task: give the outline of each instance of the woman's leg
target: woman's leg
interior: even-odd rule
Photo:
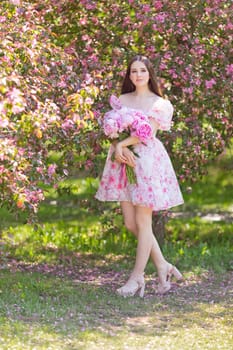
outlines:
[[[128,202],[121,202],[121,206],[125,225],[127,229],[133,233],[136,238],[138,238],[138,231],[140,224],[141,218],[139,218],[140,212],[143,209],[147,209],[149,208],[138,207],[135,207],[132,203]],[[149,225],[148,229],[152,232],[152,238],[150,234],[150,238],[152,241],[151,249],[150,254],[153,262],[155,266],[158,270],[163,269],[166,262],[166,261],[163,256],[157,241],[153,233],[152,228],[152,213],[150,209],[149,209],[148,214],[148,221],[146,218],[146,225]],[[136,213],[137,213],[139,212],[137,221],[139,221],[139,225],[137,224],[136,219]],[[141,229],[141,233],[143,231],[144,233],[144,224],[143,224]],[[137,212],[136,208],[139,208]]]
[[[131,276],[142,275],[143,273],[151,253],[155,266],[157,267],[158,271],[166,265],[167,263],[154,236],[152,229],[152,211],[150,208],[137,206],[135,208],[135,216],[136,224],[138,232],[138,241],[136,259],[135,265]]]
[[[128,284],[132,279],[136,279],[140,276],[143,276],[144,270],[148,261],[150,254],[158,272],[159,282],[159,288],[161,293],[165,292],[170,289],[170,283],[168,280],[172,274],[176,276],[179,280],[182,276],[178,270],[166,261],[162,253],[158,243],[153,233],[152,228],[152,211],[150,208],[133,206],[131,202],[122,202],[121,206],[126,227],[137,237],[138,241],[136,260],[135,265],[130,278],[126,285],[126,288]]]
[[[137,230],[135,214],[135,206],[130,202],[122,202],[120,203],[124,221],[124,224],[127,229],[128,230],[133,233],[133,234],[137,239],[138,234]]]

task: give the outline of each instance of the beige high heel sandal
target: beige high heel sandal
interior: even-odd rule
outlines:
[[[128,280],[125,285],[115,291],[121,296],[126,297],[133,296],[138,292],[140,297],[143,298],[145,289],[145,284],[144,277],[142,276],[138,276],[140,277],[134,278],[133,277]]]
[[[171,288],[171,279],[173,275],[176,279],[177,280],[182,280],[183,278],[182,274],[180,272],[176,267],[170,264],[168,264],[168,269],[166,274],[165,283],[159,283],[158,286],[158,293],[160,294],[164,294],[168,292]]]

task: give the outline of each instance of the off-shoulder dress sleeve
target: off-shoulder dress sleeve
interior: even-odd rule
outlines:
[[[162,130],[170,130],[171,126],[172,118],[174,109],[170,101],[162,98],[155,102],[155,103],[152,107],[149,113],[149,117],[153,118],[159,125],[159,129]]]

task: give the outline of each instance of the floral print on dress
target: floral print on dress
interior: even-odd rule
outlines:
[[[136,160],[135,172],[137,179],[137,184],[130,184],[125,182],[125,178],[122,177],[121,164],[115,161],[111,160],[112,153],[114,152],[114,148],[111,144],[108,154],[101,179],[98,190],[95,196],[99,201],[127,201],[139,206],[149,207],[154,211],[164,210],[178,205],[183,204],[183,197],[169,156],[165,148],[159,139],[154,135],[145,143],[140,143],[134,146],[134,150],[139,156]],[[147,118],[153,118],[158,124],[160,130],[169,130],[172,124],[173,106],[169,101],[162,98],[158,98],[147,113]],[[127,107],[122,105],[120,100],[116,97],[112,97],[111,108],[121,110],[132,115],[140,110]]]

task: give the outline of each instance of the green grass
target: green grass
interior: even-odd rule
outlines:
[[[232,177],[233,169],[233,143],[232,145],[232,149],[228,150],[224,157],[220,157],[218,161],[213,162],[208,168],[208,174],[202,178],[202,180],[195,183],[196,184],[191,184],[191,192],[190,189],[190,185],[184,188],[185,207],[185,211],[191,211],[197,213],[198,211],[205,212],[233,212],[233,175]],[[188,188],[188,191],[185,190]]]
[[[231,323],[232,319],[232,313],[229,307],[230,299],[228,277],[216,278],[207,274],[198,280],[194,275],[188,277],[187,282],[174,292],[164,297],[159,297],[152,293],[144,299],[136,298],[126,299],[116,296],[112,289],[110,282],[106,283],[100,281],[97,275],[90,283],[81,283],[76,280],[37,273],[14,272],[9,280],[9,273],[2,271],[1,276],[1,297],[0,336],[2,340],[1,349],[125,349],[185,349],[221,349],[229,349],[232,341]]]
[[[232,295],[233,237],[232,233],[233,183],[230,157],[226,156],[219,164],[209,167],[209,175],[186,192],[184,187],[185,205],[174,210],[166,224],[166,239],[163,249],[164,255],[184,273],[185,280],[177,285],[174,281],[172,290],[167,296],[159,296],[156,292],[157,276],[151,261],[146,268],[146,295],[143,300],[138,297],[125,299],[116,295],[115,289],[125,281],[133,265],[136,246],[135,239],[124,229],[122,219],[117,204],[100,203],[93,199],[97,184],[96,179],[71,179],[60,185],[59,192],[49,188],[46,199],[39,210],[39,225],[34,226],[25,223],[24,214],[17,218],[5,209],[0,209],[0,264],[0,349],[39,349],[70,349],[112,349],[117,350],[132,349],[193,350],[218,349],[229,350],[232,346]],[[214,214],[218,214],[217,220]]]

